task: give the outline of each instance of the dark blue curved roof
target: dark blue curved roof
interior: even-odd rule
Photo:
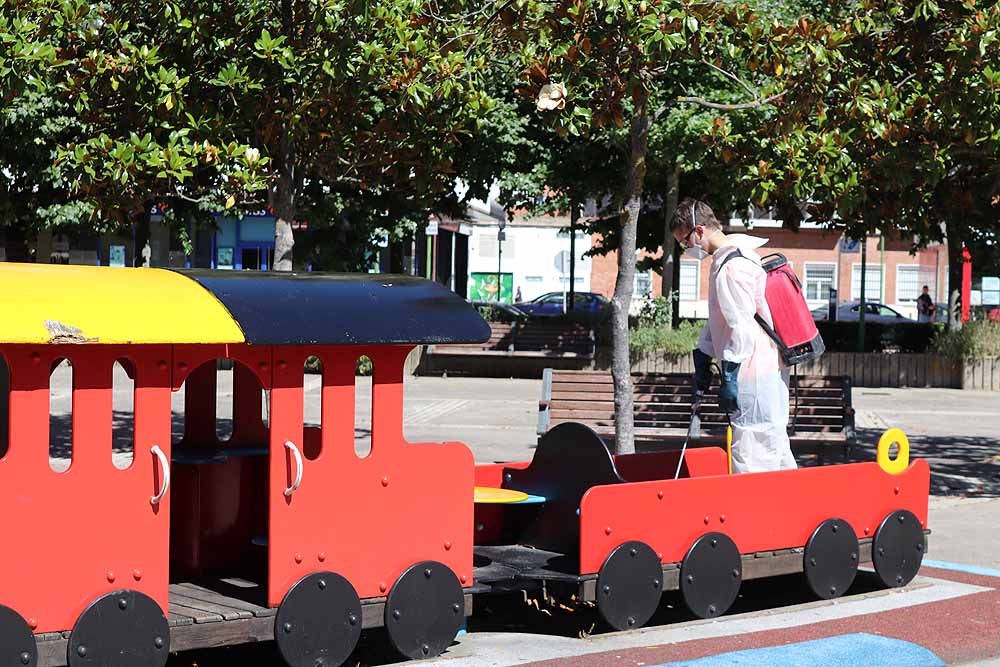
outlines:
[[[242,329],[246,342],[254,345],[357,344],[436,344],[481,342],[490,339],[490,327],[474,308],[458,295],[436,282],[404,275],[235,271],[177,269],[176,271],[198,282],[222,303]]]

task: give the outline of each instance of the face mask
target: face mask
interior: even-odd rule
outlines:
[[[702,260],[709,257],[709,253],[699,246],[693,246],[693,247],[686,249],[684,254],[687,256],[692,257],[698,260]]]

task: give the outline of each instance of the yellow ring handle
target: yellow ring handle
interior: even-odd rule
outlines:
[[[909,442],[905,433],[900,428],[891,428],[882,435],[878,443],[877,452],[877,462],[884,471],[889,474],[899,474],[907,468],[909,463]],[[889,459],[889,449],[894,442],[898,445],[898,452],[895,459]]]

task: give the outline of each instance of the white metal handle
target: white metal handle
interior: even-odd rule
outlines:
[[[159,460],[163,474],[163,478],[160,491],[157,495],[150,497],[150,503],[155,506],[160,502],[167,492],[170,482],[170,472],[169,461],[157,444],[151,448],[151,452],[157,456]]]
[[[285,489],[284,494],[286,496],[291,496],[292,493],[299,488],[302,480],[303,468],[303,463],[300,451],[293,442],[286,440],[284,444],[292,453],[296,462],[296,476],[291,486]]]

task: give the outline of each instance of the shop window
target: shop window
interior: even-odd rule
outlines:
[[[53,363],[50,371],[49,394],[49,465],[53,471],[64,472],[69,469],[72,459],[73,373],[72,363],[67,359],[60,358]]]
[[[866,301],[881,301],[882,289],[881,285],[882,277],[881,266],[866,264],[865,271],[865,297]],[[851,297],[852,301],[859,301],[861,293],[861,264],[854,264],[852,267],[852,274]]]
[[[920,269],[919,265],[897,265],[896,288],[896,302],[900,304],[911,304],[915,303],[917,298],[922,292],[922,285],[920,281]]]
[[[135,426],[135,367],[129,359],[121,358],[116,361],[113,367],[112,388],[112,460],[115,467],[122,470],[131,466],[134,456]]]

